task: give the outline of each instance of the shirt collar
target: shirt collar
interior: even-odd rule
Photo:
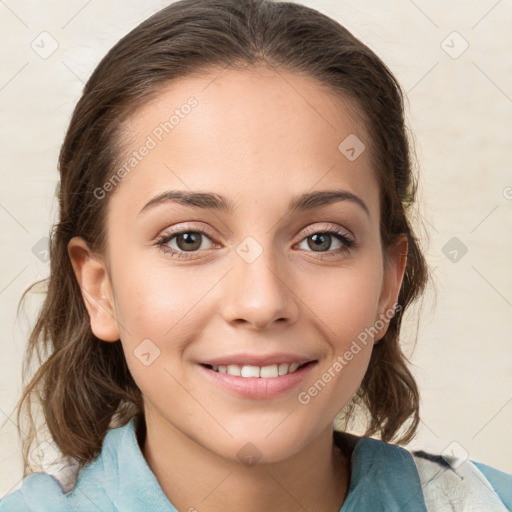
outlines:
[[[344,451],[352,444],[350,488],[346,499],[339,512],[352,512],[366,510],[376,510],[397,511],[412,510],[419,512],[427,512],[425,505],[420,481],[414,461],[408,451],[400,447],[369,438],[361,438],[334,431],[334,442]],[[178,512],[168,499],[146,461],[138,444],[136,434],[136,418],[134,417],[123,427],[112,429],[106,435],[101,456],[104,469],[118,473],[117,486],[111,498],[115,506],[121,510],[152,510],[152,512]]]
[[[398,446],[386,443],[367,437],[357,438],[351,435],[335,431],[334,436],[335,444],[345,451],[347,444],[353,446],[351,458],[351,476],[348,494],[339,512],[352,512],[366,510],[386,510],[387,512],[411,510],[418,512],[427,512],[425,505],[421,484],[414,460],[408,451]]]
[[[168,499],[155,476],[148,465],[143,455],[136,438],[136,418],[132,417],[127,424],[119,428],[111,429],[105,437],[102,452],[103,463],[107,470],[112,470],[118,474],[118,487],[111,498],[117,509],[122,510],[150,510],[154,512],[178,512]]]

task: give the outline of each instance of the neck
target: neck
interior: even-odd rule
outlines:
[[[223,458],[188,437],[160,418],[152,416],[146,419],[146,433],[142,448],[143,455],[168,499],[178,510],[220,512],[236,505],[247,512],[258,512],[262,510],[273,512],[285,510],[292,512],[311,510],[322,512],[338,512],[348,492],[350,467],[349,459],[333,443],[332,425],[328,427],[309,445],[284,461],[270,464],[258,463],[252,466],[245,465],[236,460]]]

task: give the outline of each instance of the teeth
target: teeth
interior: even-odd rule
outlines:
[[[283,363],[279,365],[278,369],[278,373],[281,377],[281,375],[286,375],[289,371],[289,366],[287,363]]]
[[[259,376],[263,378],[273,378],[278,377],[278,365],[270,365],[272,366],[268,366],[262,367],[259,371]]]
[[[237,376],[241,376],[241,370],[239,366],[235,365],[228,365],[227,368],[227,373],[231,375]]]
[[[295,372],[299,367],[298,363],[282,363],[262,367],[247,365],[242,366],[233,364],[227,365],[212,366],[212,370],[221,373],[237,376],[246,377],[273,378]]]
[[[244,377],[260,377],[260,368],[256,366],[243,366],[241,369],[241,376]]]

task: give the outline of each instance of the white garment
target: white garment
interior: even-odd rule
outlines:
[[[425,502],[428,512],[509,512],[486,478],[481,472],[470,460],[443,456],[443,459],[449,464],[445,466],[412,453],[419,475],[424,495]]]

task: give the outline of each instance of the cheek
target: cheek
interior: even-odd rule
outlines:
[[[176,338],[191,314],[197,313],[202,298],[218,279],[210,274],[203,272],[200,276],[190,267],[173,268],[164,258],[149,258],[140,255],[136,258],[123,258],[117,266],[114,280],[116,292],[116,308],[117,318],[127,338],[151,338],[157,340]]]
[[[360,386],[368,367],[373,348],[373,337],[371,328],[376,322],[378,295],[381,287],[375,285],[378,280],[378,272],[373,275],[369,269],[367,273],[346,272],[346,275],[339,275],[339,286],[331,284],[324,288],[325,293],[315,294],[310,310],[320,313],[315,314],[317,329],[321,331],[328,345],[326,356],[317,372],[301,390],[297,397],[304,414],[317,418],[319,422],[332,421],[352,398]]]
[[[321,275],[315,275],[305,281],[302,294],[307,307],[321,322],[323,332],[337,351],[341,350],[362,332],[373,325],[378,317],[378,305],[382,282],[382,272],[377,258],[367,264],[360,262],[356,265],[344,268]],[[307,296],[305,290],[309,290]]]
[[[155,372],[145,372],[146,362],[154,370],[163,365],[167,355],[174,359],[179,358],[194,334],[201,330],[200,323],[208,318],[206,310],[208,306],[208,292],[218,281],[218,277],[209,272],[198,273],[184,267],[171,269],[165,261],[153,261],[150,265],[144,266],[142,257],[139,261],[124,258],[117,266],[114,280],[116,293],[116,314],[121,334],[121,338],[128,365],[135,379],[140,375],[145,380]],[[170,362],[167,357],[167,367]]]
[[[361,258],[352,265],[348,265],[323,276],[317,275],[306,283],[309,289],[318,291],[308,295],[307,304],[309,310],[313,312],[311,318],[316,319],[317,328],[322,332],[329,345],[329,354],[320,370],[320,379],[317,375],[314,382],[310,383],[313,387],[306,389],[301,403],[315,402],[316,407],[330,409],[329,417],[337,414],[343,405],[347,403],[360,386],[369,363],[373,347],[374,327],[379,317],[378,306],[383,276],[381,268],[382,261],[375,257]]]
[[[153,268],[151,272],[130,271],[122,280],[121,271],[117,274],[121,284],[117,289],[118,299],[116,306],[124,354],[129,370],[141,391],[147,397],[160,396],[162,390],[176,387],[171,375],[176,374],[173,362],[178,361],[185,348],[196,312],[194,308],[201,298],[201,290],[194,288],[190,291],[190,278],[188,282],[189,287],[187,292],[187,282],[179,272],[162,272]]]

